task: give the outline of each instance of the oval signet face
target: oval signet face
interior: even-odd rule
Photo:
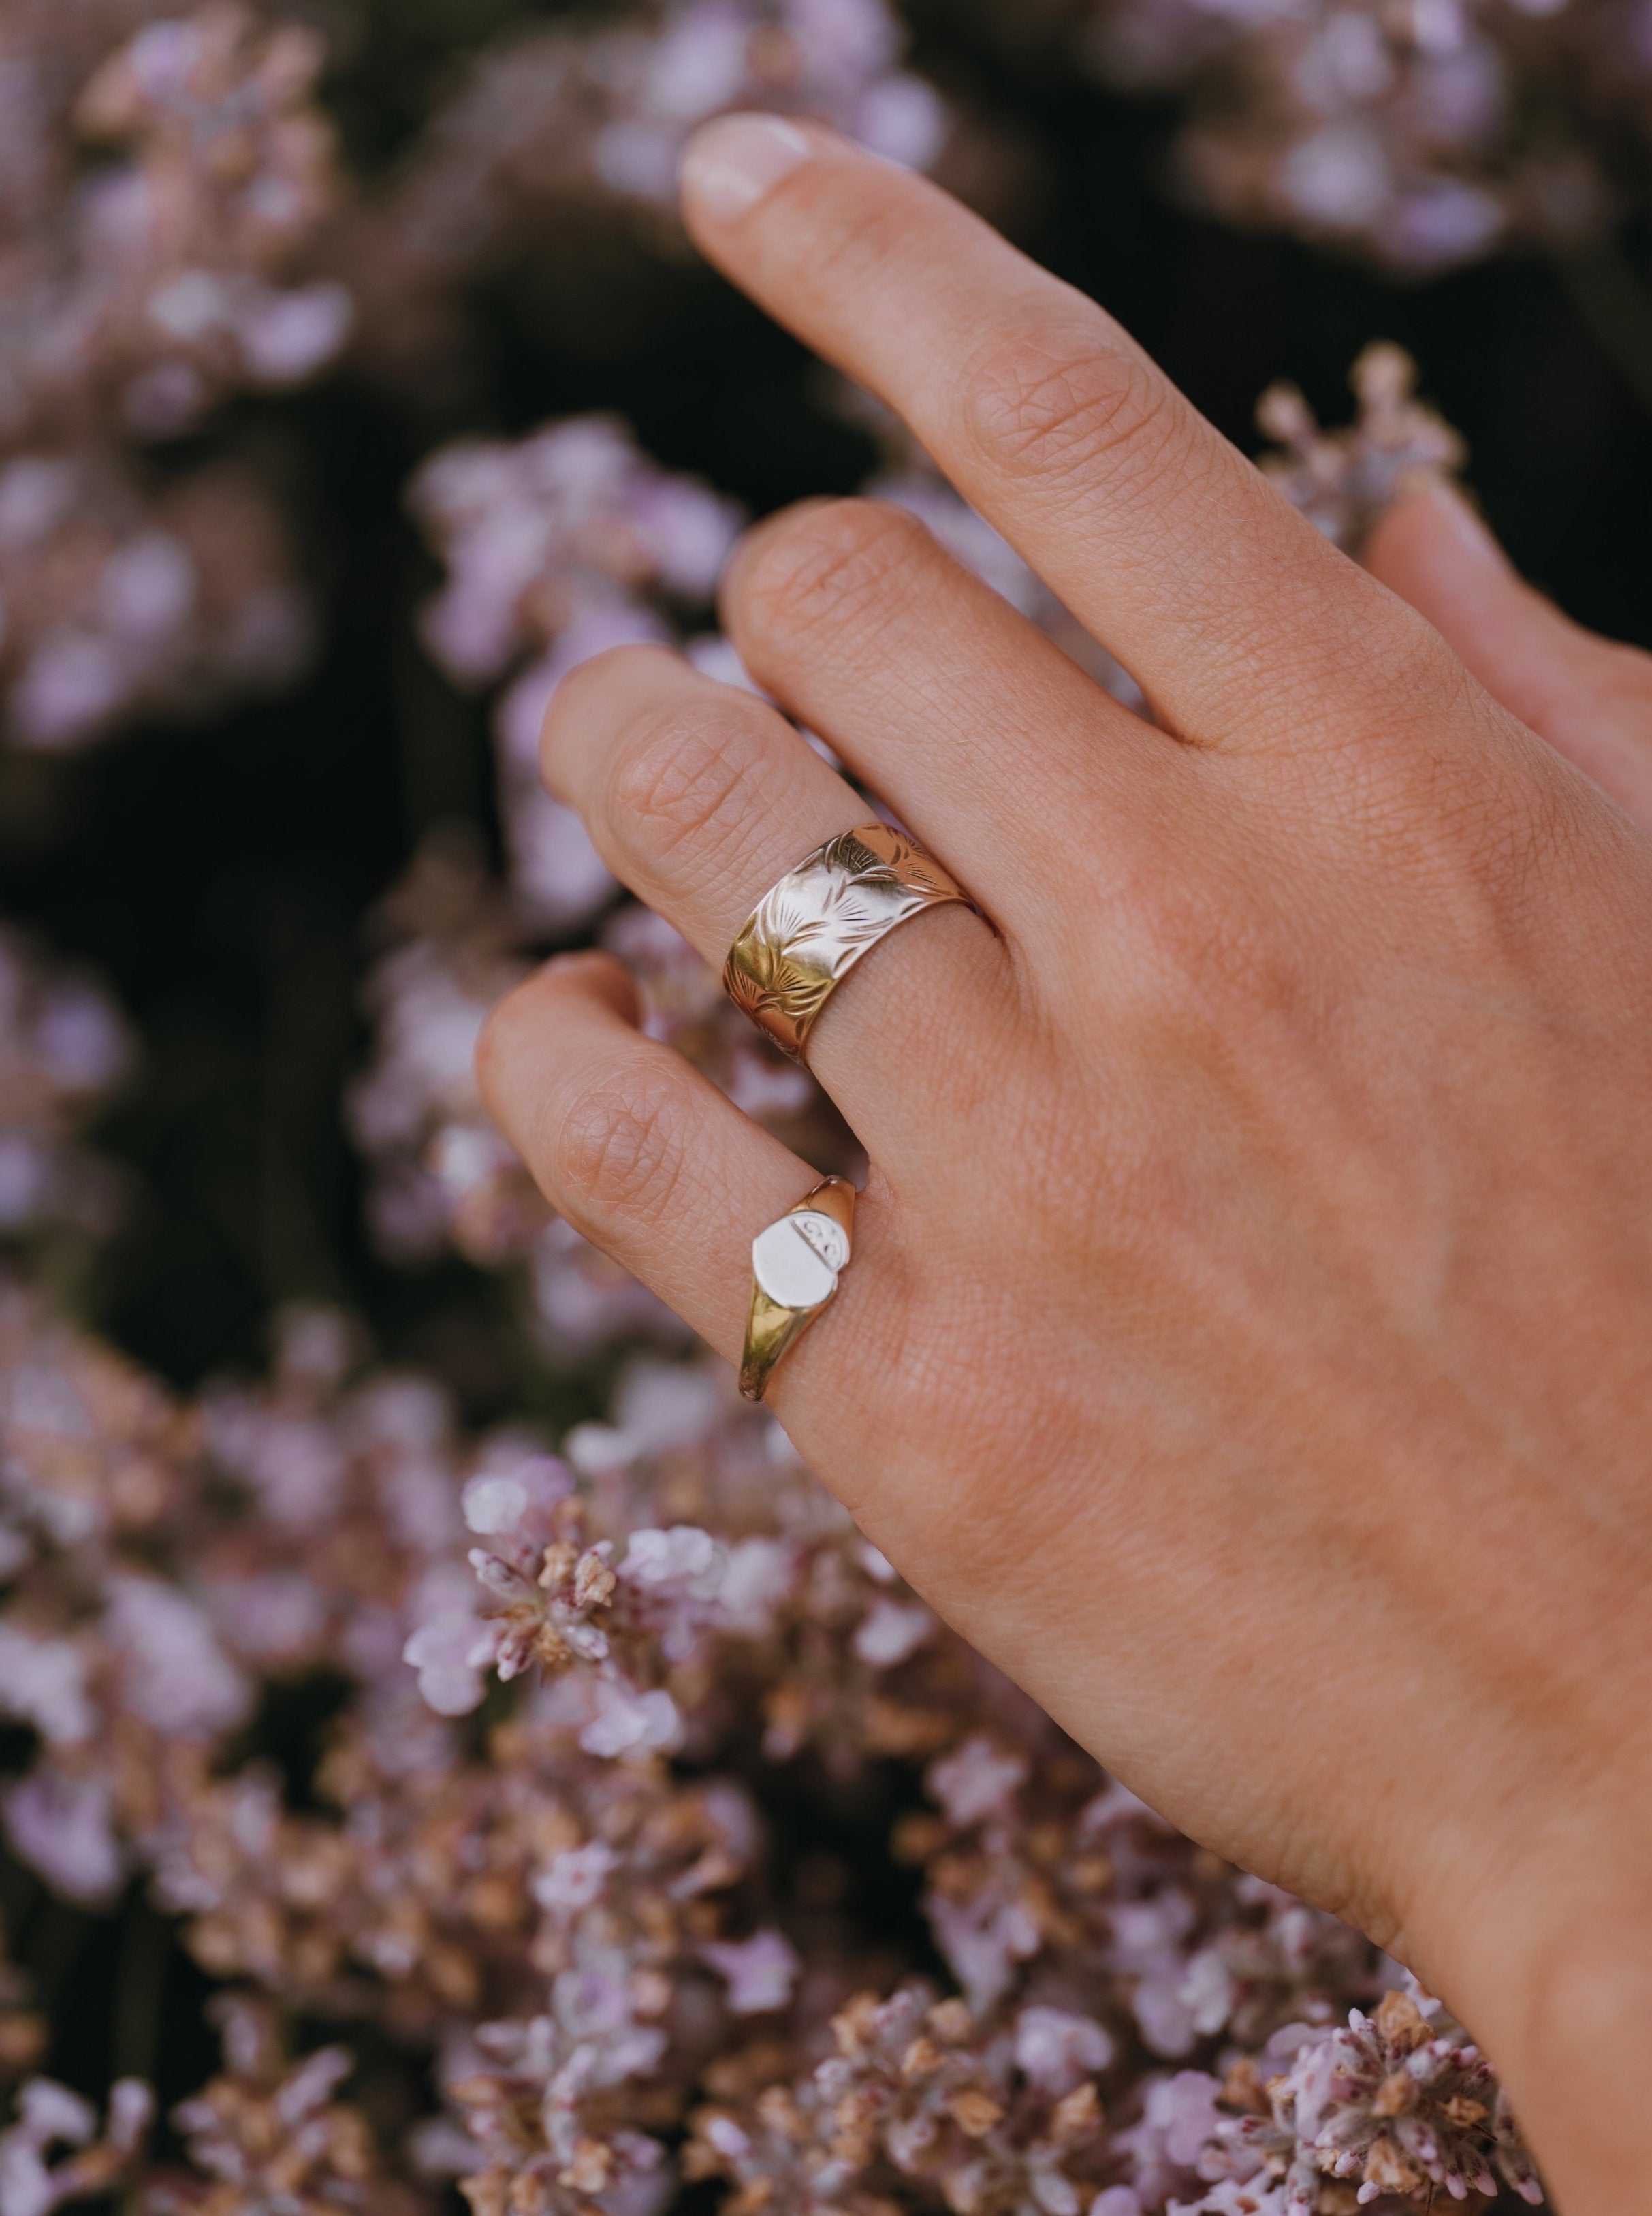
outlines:
[[[837,1284],[838,1272],[806,1234],[797,1217],[784,1217],[770,1226],[752,1241],[752,1264],[757,1283],[770,1299],[783,1308],[814,1308],[830,1297]],[[841,1231],[828,1218],[825,1220],[841,1240]]]

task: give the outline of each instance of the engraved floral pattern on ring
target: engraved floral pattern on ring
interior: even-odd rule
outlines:
[[[832,990],[860,957],[895,926],[926,908],[967,898],[944,870],[906,834],[883,824],[870,824],[837,835],[779,880],[761,902],[735,940],[725,965],[723,982],[729,997],[790,1056],[800,1061],[809,1033]]]

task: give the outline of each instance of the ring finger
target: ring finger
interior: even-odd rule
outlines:
[[[478,1076],[490,1111],[557,1211],[644,1282],[727,1358],[738,1360],[749,1306],[753,1235],[793,1205],[814,1183],[814,1173],[774,1136],[748,1119],[680,1055],[637,1030],[635,990],[622,967],[607,955],[579,954],[550,963],[505,998],[491,1014],[478,1054]],[[854,1301],[835,1303],[778,1376],[776,1393],[783,1407],[796,1382],[832,1376],[850,1346],[861,1363],[867,1349],[897,1344],[901,1273],[895,1227],[882,1194],[868,1194],[853,1270]]]
[[[600,853],[618,877],[675,926],[709,960],[719,964],[746,919],[773,883],[829,838],[868,822],[869,808],[775,711],[751,694],[709,679],[664,649],[626,647],[584,664],[563,681],[547,714],[541,758],[547,785],[580,814]],[[978,914],[953,904],[921,913],[861,963],[832,994],[810,1039],[809,1062],[871,1154],[892,1172],[908,1132],[932,1125],[937,1091],[954,1093],[979,1081],[978,1058],[961,1049],[1014,989],[1004,948]]]

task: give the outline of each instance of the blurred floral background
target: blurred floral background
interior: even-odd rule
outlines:
[[[624,898],[531,774],[537,717],[561,670],[617,640],[663,638],[738,679],[711,603],[742,522],[801,495],[869,487],[903,503],[1133,705],[1135,687],[865,398],[838,385],[694,260],[672,214],[675,155],[697,120],[754,103],[820,115],[956,190],[1125,319],[1209,414],[1350,548],[1409,465],[1462,469],[1519,562],[1583,620],[1652,644],[1651,6],[1644,0],[687,0],[580,9],[507,0],[0,0],[0,2216],[103,2198],[141,2212],[476,2211],[476,2216],[951,2211],[957,2216],[1317,2216],[1540,2200],[1514,2120],[1468,2034],[1359,1936],[1177,1838],[938,1623],[663,1309],[544,1210],[481,1113],[470,1057],[488,1003],[544,951],[599,939],[639,971],[652,1025],[825,1168],[854,1152],[804,1075],[771,1056],[672,932]]]

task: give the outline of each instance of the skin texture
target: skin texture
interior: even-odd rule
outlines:
[[[1035,268],[939,192],[812,128],[734,119],[701,134],[685,170],[687,219],[707,255],[781,320],[898,409],[938,462],[1145,687],[1158,727],[1131,717],[904,515],[868,502],[812,503],[754,532],[725,582],[724,622],[755,678],[886,801],[978,900],[907,923],[833,994],[810,1057],[871,1163],[844,1290],[775,1378],[771,1403],[807,1458],[924,1596],[1140,1794],[1213,1849],[1347,1917],[1399,1954],[1471,2023],[1502,2068],[1557,2201],[1574,2216],[1652,2207],[1628,2124],[1652,2063],[1652,662],[1582,633],[1520,582],[1464,502],[1424,484],[1384,520],[1361,569],[1319,539],[1098,308]],[[814,1173],[636,1025],[629,983],[606,957],[557,961],[501,1005],[482,1046],[486,1097],[556,1206],[737,1359],[754,1233],[806,1191]],[[715,961],[771,881],[867,808],[775,710],[648,648],[586,664],[550,709],[543,767],[619,876]]]

